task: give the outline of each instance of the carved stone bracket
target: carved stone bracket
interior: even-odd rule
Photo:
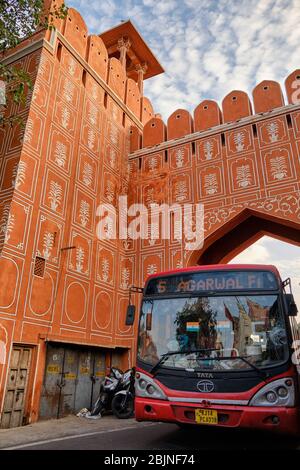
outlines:
[[[120,52],[120,57],[119,59],[125,70],[126,67],[126,57],[127,53],[130,48],[132,44],[131,40],[127,37],[122,37],[118,40],[118,44],[117,47]]]
[[[135,68],[136,71],[138,75],[138,86],[142,97],[143,93],[143,81],[145,73],[147,72],[148,66],[146,62],[142,63],[144,64],[137,64]]]

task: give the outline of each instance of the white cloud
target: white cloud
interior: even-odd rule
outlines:
[[[234,258],[229,262],[232,263],[271,264],[276,266],[280,273],[283,280],[289,277],[291,278],[293,292],[299,309],[298,320],[300,323],[300,248],[278,240],[265,236],[259,240]]]
[[[263,238],[257,242],[235,257],[230,263],[235,263],[235,262],[247,264],[247,263],[254,264],[266,264],[270,263],[271,256],[267,248],[264,243]]]

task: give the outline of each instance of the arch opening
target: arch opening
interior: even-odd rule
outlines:
[[[296,246],[300,247],[300,225],[294,224],[288,221],[267,216],[263,214],[245,211],[237,217],[221,227],[205,240],[203,248],[200,251],[192,253],[189,260],[189,265],[203,265],[227,263],[236,256],[265,235],[267,235],[276,239],[290,243]]]
[[[235,263],[250,264],[271,264],[277,267],[283,279],[291,277],[293,292],[299,311],[297,320],[300,324],[300,227],[285,220],[273,218],[266,218],[266,214],[252,213],[246,211],[218,230],[214,234],[207,238],[201,251],[197,253],[193,253],[189,261],[189,265],[197,264],[202,265]]]

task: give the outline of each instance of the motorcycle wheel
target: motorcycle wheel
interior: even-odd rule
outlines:
[[[127,419],[133,417],[134,413],[134,401],[132,396],[126,396],[122,394],[116,394],[112,401],[112,409],[113,413],[117,418],[122,419]],[[124,403],[124,402],[126,398],[126,402],[124,406]]]

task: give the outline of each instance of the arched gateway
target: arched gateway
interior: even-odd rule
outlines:
[[[300,149],[298,124],[300,115],[293,106],[282,106],[273,110],[271,96],[263,96],[264,112],[252,116],[250,100],[240,92],[234,92],[223,100],[223,117],[216,103],[206,101],[195,109],[195,123],[191,122],[191,118],[186,111],[178,110],[169,118],[166,134],[160,118],[153,118],[144,126],[143,141],[150,146],[136,150],[130,155],[131,183],[129,190],[132,199],[147,204],[204,204],[204,245],[198,250],[191,252],[184,249],[185,244],[173,240],[141,241],[139,254],[142,274],[138,281],[142,282],[147,273],[197,264],[208,264],[226,262],[266,233],[299,246],[300,238]],[[257,86],[253,94],[256,108],[262,96]],[[282,95],[279,86],[272,84],[273,91]],[[208,113],[207,121],[211,127],[205,128],[204,113]],[[220,123],[226,118],[236,120],[229,122]],[[166,136],[173,135],[173,140],[165,140]],[[192,128],[202,130],[191,133]],[[264,82],[263,89],[269,86]]]
[[[263,236],[268,235],[279,240],[288,242],[300,247],[300,229],[298,224],[295,224],[283,218],[275,217],[262,212],[256,212],[246,209],[238,215],[225,224],[206,238],[202,249],[192,253],[188,260],[188,265],[201,264],[211,264],[226,263],[250,246]],[[251,263],[251,258],[248,263]]]

